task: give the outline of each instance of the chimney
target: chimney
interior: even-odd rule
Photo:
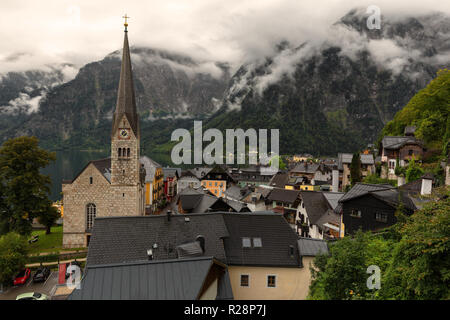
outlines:
[[[153,251],[152,249],[149,249],[147,250],[148,260],[153,260]]]
[[[332,191],[334,192],[338,192],[339,182],[339,172],[337,168],[332,170]]]
[[[204,236],[200,235],[196,237],[196,241],[199,242],[201,248],[203,253],[205,253],[205,240]]]
[[[171,210],[168,210],[167,213],[167,221],[169,221],[170,223],[171,219],[171,214],[172,216]]]
[[[432,183],[433,181],[431,177],[427,175],[423,175],[421,179],[422,183],[421,184],[421,195],[430,195],[432,190]]]

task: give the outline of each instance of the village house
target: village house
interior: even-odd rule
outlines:
[[[226,170],[219,166],[215,166],[214,168],[209,168],[209,170],[206,170],[201,173],[201,179],[200,177],[202,187],[207,189],[213,194],[217,197],[224,197],[224,194],[228,187],[235,183],[235,180],[230,176]],[[194,173],[198,172],[197,168],[190,171]]]
[[[338,185],[338,190],[343,191],[347,186],[351,184],[351,178],[350,171],[353,154],[349,153],[339,153],[337,166],[338,172],[338,176],[333,175],[333,179],[338,179],[338,184],[333,180],[333,185]],[[360,159],[361,165],[360,170],[362,178],[375,173],[376,171],[374,158],[372,154],[360,154]]]
[[[310,237],[316,239],[327,239],[325,240],[340,238],[340,216],[335,211],[339,200],[345,193],[336,192],[302,191],[300,195],[301,199],[297,221],[297,233],[303,237]]]
[[[407,126],[404,132],[404,136],[384,136],[381,142],[379,149],[381,153],[381,160],[382,164],[381,177],[392,180],[396,180],[398,178],[395,172],[397,164],[401,167],[405,167],[413,158],[417,160],[423,156],[424,151],[423,142],[414,137],[415,127],[411,126]]]
[[[363,231],[379,231],[396,223],[395,211],[401,206],[405,214],[410,215],[417,209],[413,201],[407,193],[401,189],[395,188],[388,184],[374,184],[356,183],[355,186],[342,197],[336,210],[341,216],[341,227],[346,235],[354,233],[359,229]]]
[[[198,189],[186,188],[177,195],[176,200],[176,204],[178,209],[178,213],[184,214],[189,213],[221,212],[248,212],[250,211],[245,203],[233,200],[227,199],[224,197],[217,197],[211,194],[211,193],[200,188]]]
[[[183,190],[189,187],[195,189],[197,189],[201,187],[201,182],[197,177],[197,176],[190,171],[188,170],[183,170],[178,180],[177,181],[177,194],[178,194]]]
[[[163,199],[164,195],[163,173],[161,165],[155,161],[146,156],[142,156],[141,161],[146,171],[145,180],[145,199],[146,213],[149,214],[157,212],[158,207],[158,203]]]
[[[251,186],[268,185],[274,173],[263,169],[267,168],[259,165],[254,165],[256,166],[252,166],[244,168],[234,168],[229,170],[229,173],[237,184],[241,187]]]
[[[272,210],[274,212],[282,214],[294,230],[296,227],[296,222],[299,210],[300,198],[300,191],[296,190],[288,190],[284,189],[274,188],[270,193],[267,198],[269,204],[267,207],[268,210]]]
[[[329,252],[326,243],[319,240],[300,239],[281,215],[271,212],[255,212],[253,213],[215,213],[197,214],[99,218],[94,227],[92,239],[88,253],[85,272],[80,288],[73,291],[69,299],[200,299],[274,300],[306,299],[311,279],[310,264],[315,255]]]
[[[260,187],[256,187],[254,191],[246,195],[242,200],[252,212],[257,211],[265,211],[269,203],[268,198],[269,195],[273,188],[268,186],[262,185],[258,186]]]
[[[176,196],[177,192],[177,183],[179,178],[181,174],[181,169],[179,168],[171,168],[167,167],[162,169],[163,173],[164,194],[166,198],[169,202]]]

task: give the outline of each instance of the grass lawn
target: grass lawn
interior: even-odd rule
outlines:
[[[39,235],[39,240],[36,242],[28,245],[30,249],[29,253],[34,254],[32,253],[49,252],[58,252],[62,249],[62,245],[63,227],[61,226],[55,226],[51,228],[51,234],[47,235],[45,234],[45,230],[36,230],[32,232],[32,236]]]

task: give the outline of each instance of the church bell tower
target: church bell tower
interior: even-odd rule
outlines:
[[[141,169],[140,160],[140,138],[139,117],[137,113],[133,80],[132,69],[128,39],[127,22],[127,16],[125,16],[125,29],[122,60],[116,108],[113,116],[111,136],[111,185],[137,185],[141,183],[141,179],[140,175]]]

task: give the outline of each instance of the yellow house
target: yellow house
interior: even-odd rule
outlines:
[[[207,189],[213,194],[218,197],[224,197],[225,192],[227,187],[227,181],[225,180],[202,180],[201,185],[202,183],[202,187]]]
[[[140,160],[144,167],[146,171],[145,182],[145,203],[146,209],[151,209],[152,212],[156,212],[158,203],[163,197],[164,193],[163,172],[160,164],[146,156],[142,156]],[[145,211],[148,212],[148,210]]]
[[[247,215],[241,214],[237,215],[227,214],[223,215],[229,234],[224,240],[224,245],[227,257],[229,275],[234,299],[239,300],[301,300],[307,297],[311,280],[310,265],[316,255],[328,252],[326,241],[316,239],[304,238],[299,239],[295,232],[281,215],[272,213],[253,212]]]

